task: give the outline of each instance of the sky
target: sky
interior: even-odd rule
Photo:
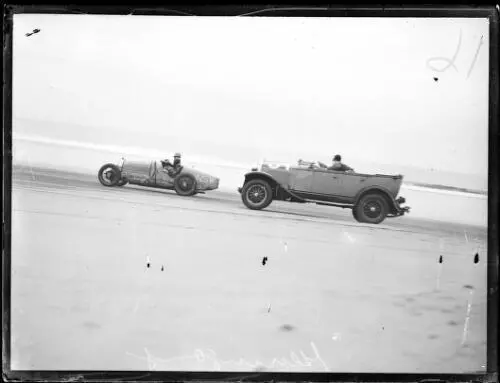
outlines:
[[[487,178],[488,154],[488,126],[489,28],[487,19],[295,18],[67,15],[14,15],[13,107],[14,135],[24,119],[41,122],[36,134],[49,137],[56,134],[47,125],[67,126],[66,138],[81,139],[77,130],[120,132],[116,140],[124,145],[139,139],[146,143],[151,136],[151,147],[160,148],[175,136],[176,150],[196,150],[193,139],[214,145],[215,156],[232,161],[244,148],[257,156],[302,158],[317,152],[316,160],[329,162],[334,154],[340,153],[348,164],[356,168],[357,163],[397,164],[441,171],[450,171]],[[103,134],[101,144],[114,144],[112,134]],[[24,35],[36,28],[41,32],[28,37]]]

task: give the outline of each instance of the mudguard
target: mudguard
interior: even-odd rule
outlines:
[[[294,193],[289,190],[287,186],[285,186],[278,181],[272,176],[266,172],[258,171],[252,171],[245,174],[245,180],[244,184],[251,180],[258,178],[262,178],[268,181],[271,185],[275,194],[278,192],[278,188],[282,190],[291,197],[295,198],[300,201],[307,202],[303,198],[298,196]],[[238,192],[241,193],[242,187],[238,188]]]
[[[371,192],[382,193],[386,196],[390,204],[390,208],[397,213],[404,213],[406,209],[400,207],[398,202],[386,188],[379,186],[370,186],[360,190],[357,194],[354,200],[354,205],[357,205],[362,196]]]

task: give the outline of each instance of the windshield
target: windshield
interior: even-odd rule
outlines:
[[[299,159],[297,163],[297,165],[300,167],[315,168],[327,168],[327,165],[320,161],[305,161],[301,159]]]

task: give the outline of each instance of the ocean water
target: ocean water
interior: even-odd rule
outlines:
[[[167,127],[112,127],[106,126],[100,127],[58,122],[35,120],[23,118],[14,118],[13,131],[14,138],[50,143],[61,147],[65,145],[74,148],[92,148],[113,153],[126,152],[128,156],[135,155],[148,158],[171,157],[173,153],[179,151],[183,153],[185,161],[209,163],[248,169],[265,159],[275,161],[294,163],[298,160],[330,162],[332,153],[323,153],[314,149],[314,145],[305,145],[301,148],[288,146],[282,142],[271,141],[259,132],[247,132],[252,139],[248,139],[246,132],[235,141],[233,132],[229,132],[227,137],[216,136],[207,140],[208,132],[201,135],[189,130],[172,130]],[[403,174],[406,182],[434,184],[476,190],[487,190],[487,169],[483,169],[476,175],[407,166],[398,163],[392,164],[381,164],[375,159],[369,161],[355,158],[344,158],[347,164],[360,173],[375,174]],[[198,130],[205,128],[200,126]]]
[[[20,134],[15,134],[13,142],[13,164],[36,167],[41,166],[50,168],[89,174],[96,174],[101,166],[106,163],[118,163],[123,156],[129,159],[146,160],[162,158],[174,151],[176,148],[168,148],[164,151],[156,150],[147,150],[134,146],[125,146],[87,143],[75,140],[56,140],[40,136],[27,136]],[[411,207],[410,217],[446,222],[459,223],[487,227],[488,200],[486,195],[432,189],[404,184],[399,193],[407,199],[407,205]],[[235,162],[222,160],[214,155],[193,155],[189,154],[184,156],[183,161],[185,166],[196,168],[220,178],[220,190],[236,192],[237,188],[242,185],[245,173],[259,162]]]

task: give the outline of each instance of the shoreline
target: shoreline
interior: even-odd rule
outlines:
[[[101,144],[56,138],[21,134],[13,134],[13,141],[23,141],[35,144],[49,145],[53,146],[110,153],[120,156],[127,156],[145,159],[153,159],[164,154],[156,149],[148,149],[143,147]],[[403,183],[404,186],[423,188],[429,191],[440,191],[455,192],[476,195],[487,196],[489,191],[480,189],[468,187],[452,186],[449,184],[441,184],[433,182],[424,182],[405,176]],[[223,160],[219,158],[203,155],[199,156],[192,156],[192,165],[206,165],[219,167],[227,169],[241,170],[243,174],[250,170],[255,164]],[[387,171],[385,174],[391,175]]]
[[[95,174],[87,170],[83,169],[77,169],[71,170],[39,165],[37,166],[32,166],[21,164],[14,164],[12,170],[12,186],[14,186],[16,181],[16,173],[21,174],[31,173],[34,181],[36,180],[37,174],[41,176],[45,175],[63,178],[69,180],[77,180],[84,182],[94,181],[98,183],[96,170]],[[420,225],[431,225],[430,227],[438,226],[445,222],[448,224],[458,227],[460,231],[470,228],[481,230],[487,230],[487,226],[481,224],[443,220],[430,218],[421,216],[409,216],[404,219],[409,219]],[[230,198],[240,198],[237,190],[229,187],[222,187],[217,190],[218,193],[231,196]],[[477,198],[479,196],[470,194],[470,196]],[[461,193],[450,192],[459,195]]]
[[[410,186],[415,186],[420,188],[424,188],[426,190],[435,190],[444,191],[457,192],[461,193],[479,195],[486,196],[488,195],[488,191],[463,188],[452,186],[435,184],[431,184],[411,181],[407,182],[403,181],[403,185]]]
[[[473,197],[488,197],[488,191],[469,189],[445,185],[440,185],[409,181],[403,181],[402,188],[405,188],[415,190],[420,190],[428,192],[433,192],[437,193],[442,192],[448,192],[454,194],[458,193],[461,195],[467,195]],[[79,174],[89,176],[94,175],[94,173],[87,169],[80,168],[76,168],[72,170],[63,169],[59,167],[47,165],[43,165],[33,166],[19,163],[14,165],[13,163],[12,170],[34,169],[41,171],[56,171],[70,175],[73,174]],[[95,174],[97,174],[98,169],[96,169]],[[223,165],[219,165],[217,166],[226,167]]]

